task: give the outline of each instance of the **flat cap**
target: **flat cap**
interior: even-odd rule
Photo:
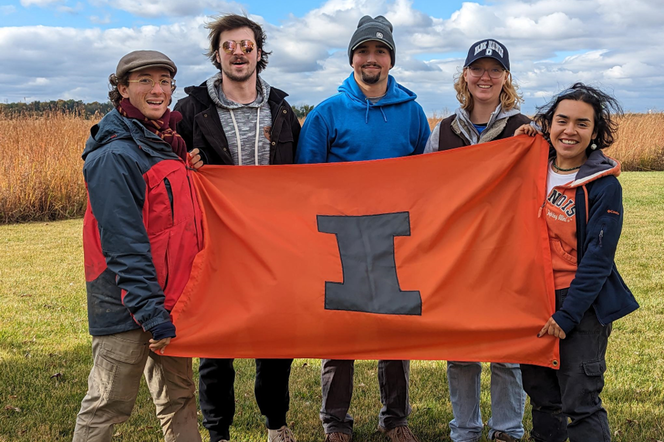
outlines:
[[[122,77],[129,73],[142,69],[154,67],[164,68],[168,70],[175,76],[177,68],[173,61],[164,54],[158,51],[148,50],[137,50],[129,53],[122,57],[118,63],[115,73],[117,77]]]

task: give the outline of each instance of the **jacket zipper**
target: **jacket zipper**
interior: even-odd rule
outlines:
[[[169,262],[168,253],[168,247],[167,247],[165,255],[166,269],[165,268],[166,274],[164,284],[162,291],[164,292],[164,296],[168,285],[169,275],[170,274],[168,266]]]
[[[599,234],[599,247],[602,247],[602,243],[604,234],[603,226]]]
[[[174,221],[174,209],[173,196],[171,184],[168,178],[164,178],[164,183],[169,200],[171,212],[171,217],[173,223]]]

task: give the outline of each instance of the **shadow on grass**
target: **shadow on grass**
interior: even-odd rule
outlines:
[[[7,355],[0,362],[0,441],[33,441],[37,440],[66,441],[71,440],[77,412],[87,388],[87,377],[92,364],[90,345],[82,344],[67,352],[51,353],[32,348],[32,340],[0,345],[0,353]],[[449,440],[447,423],[451,418],[443,362],[420,362],[413,364],[411,371],[411,401],[413,412],[410,418],[411,427],[422,441]],[[301,442],[323,440],[324,434],[318,415],[321,401],[320,382],[320,360],[294,360],[291,378],[291,409],[288,415],[289,424]],[[378,390],[376,361],[356,361],[355,388],[350,412],[355,418],[355,441],[385,441],[384,437],[376,431],[381,404]],[[253,389],[255,369],[253,360],[236,360],[236,414],[232,430],[233,440],[247,442],[266,440],[266,430],[254,398]],[[114,441],[141,442],[162,440],[160,429],[148,391],[143,381],[131,419],[116,427]],[[196,382],[198,376],[196,359],[194,363]],[[206,441],[208,436],[201,425],[202,435]]]
[[[87,377],[92,364],[91,348],[87,345],[80,345],[68,352],[48,353],[43,351],[29,349],[29,341],[0,346],[0,352],[10,355],[0,360],[0,441],[71,441],[75,424],[76,415],[80,408],[80,403],[87,390]],[[146,387],[143,383],[131,418],[127,423],[116,427],[116,436],[113,440],[134,441],[162,441],[160,426],[154,414],[154,407]]]
[[[70,441],[80,403],[87,389],[87,377],[92,363],[90,345],[82,344],[67,352],[51,353],[32,348],[32,341],[14,342],[8,345],[0,343],[0,354],[9,355],[0,360],[0,441],[24,442],[37,440]],[[411,363],[410,401],[413,409],[409,419],[410,427],[422,442],[450,440],[448,423],[452,418],[444,361],[416,361]],[[660,385],[637,390],[609,384],[602,395],[608,405],[612,431],[616,441],[637,440],[645,434],[656,440],[664,431],[664,419],[656,414],[664,405],[664,393]],[[293,362],[291,381],[291,408],[288,415],[288,422],[300,442],[323,441],[324,435],[318,415],[321,401],[319,360],[298,359]],[[354,442],[384,442],[386,437],[377,432],[378,416],[381,406],[378,386],[376,361],[356,361],[354,391],[350,411],[355,420]],[[266,435],[263,419],[255,402],[253,390],[255,371],[254,360],[236,360],[236,413],[232,431],[233,440],[245,442],[264,442]],[[127,422],[116,427],[113,441],[142,442],[163,440],[150,396],[143,381],[132,416]],[[483,369],[481,411],[485,422],[490,415],[489,371],[486,365]],[[530,407],[526,406],[525,428],[530,429]],[[200,429],[205,441],[209,439],[201,424]],[[198,361],[193,360],[196,383]],[[487,432],[485,427],[483,442]]]

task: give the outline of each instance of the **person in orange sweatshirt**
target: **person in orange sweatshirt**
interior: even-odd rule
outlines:
[[[552,336],[560,340],[560,369],[521,364],[524,389],[531,399],[533,428],[529,436],[537,442],[563,442],[569,438],[570,442],[610,442],[611,438],[606,411],[599,396],[604,386],[605,355],[612,322],[636,310],[640,306],[619,275],[614,258],[621,231],[623,217],[622,190],[617,178],[621,164],[601,152],[613,143],[617,127],[615,116],[622,112],[619,103],[612,97],[599,90],[578,82],[556,96],[551,102],[539,109],[534,119],[540,130],[531,125],[521,126],[514,135],[542,133],[551,145],[547,179],[547,196],[542,206],[542,216],[546,216],[555,282],[556,311],[539,332],[538,337]]]

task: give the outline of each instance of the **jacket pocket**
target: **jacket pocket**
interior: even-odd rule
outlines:
[[[577,263],[577,259],[575,255],[565,250],[565,249],[562,243],[559,239],[551,238],[550,241],[552,247],[555,253],[560,257],[571,264],[576,265]]]
[[[164,231],[156,235],[150,237],[150,243],[152,259],[157,276],[157,281],[163,292],[166,291],[169,278],[169,255],[170,231]]]
[[[153,235],[170,228],[174,225],[178,206],[174,196],[176,192],[178,183],[178,174],[183,172],[184,166],[181,162],[174,160],[165,160],[156,164],[145,174],[146,184],[148,185],[146,199],[143,212],[145,226],[149,236]]]

